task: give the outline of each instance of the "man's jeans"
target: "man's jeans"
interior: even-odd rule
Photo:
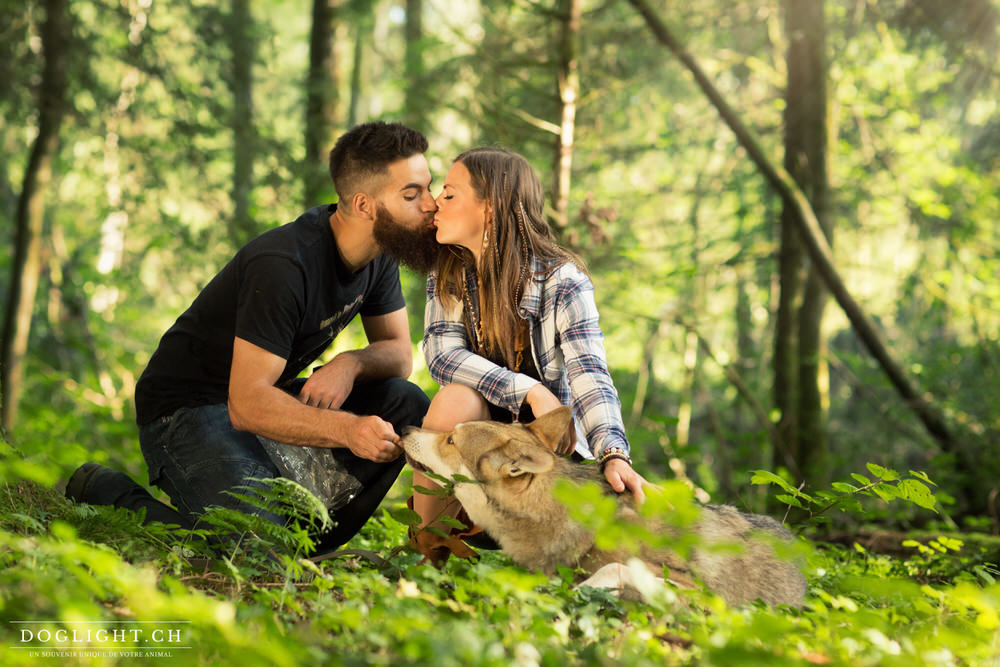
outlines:
[[[283,518],[263,511],[224,492],[231,491],[239,492],[238,485],[259,486],[247,478],[273,478],[280,475],[255,434],[234,430],[225,405],[211,405],[182,409],[139,428],[140,446],[149,468],[150,482],[166,492],[180,513],[181,525],[191,525],[206,507],[217,505],[259,515],[278,523],[285,523]],[[362,459],[343,449],[337,456],[351,474],[361,482],[362,488],[346,505],[337,510],[333,519],[338,525],[318,538],[317,551],[330,551],[348,541],[375,511],[404,466],[404,456],[390,463],[377,463]],[[416,385],[400,378],[357,384],[340,409],[359,415],[377,415],[389,422],[398,434],[406,426],[420,424],[429,406],[429,399]]]

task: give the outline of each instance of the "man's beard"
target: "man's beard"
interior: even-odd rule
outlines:
[[[409,228],[397,222],[381,204],[377,204],[373,232],[376,242],[383,251],[398,262],[420,273],[427,273],[435,267],[440,246],[435,240],[436,230],[430,223],[433,214],[428,215],[423,225],[415,229]]]

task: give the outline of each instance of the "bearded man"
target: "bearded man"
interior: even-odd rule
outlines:
[[[425,393],[406,380],[412,369],[412,347],[396,259],[424,272],[437,256],[432,219],[437,207],[430,192],[431,175],[424,155],[429,145],[422,134],[398,123],[373,122],[356,126],[339,139],[330,154],[330,172],[340,203],[311,208],[293,222],[266,232],[240,249],[164,335],[135,388],[140,445],[149,469],[150,482],[168,494],[177,510],[158,502],[128,476],[93,463],[84,464],[71,476],[65,494],[76,501],[146,509],[146,519],[191,526],[204,508],[215,505],[243,510],[281,523],[285,519],[228,495],[239,487],[260,485],[254,479],[289,476],[319,495],[335,514],[336,527],[319,536],[318,550],[332,550],[352,537],[372,514],[403,467],[398,435],[407,425],[419,425],[429,405]],[[339,354],[304,379],[299,378],[356,315],[360,315],[369,345]]]

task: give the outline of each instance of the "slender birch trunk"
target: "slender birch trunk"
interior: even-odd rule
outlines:
[[[13,429],[23,385],[24,360],[27,350],[41,263],[41,241],[46,204],[47,187],[51,180],[53,161],[58,151],[60,126],[66,106],[68,46],[70,42],[70,20],[66,0],[45,0],[46,17],[40,29],[44,64],[38,99],[38,133],[32,146],[16,211],[16,227],[10,279],[0,345],[0,422],[5,430]]]

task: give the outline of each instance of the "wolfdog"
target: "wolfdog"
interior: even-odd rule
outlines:
[[[414,468],[457,480],[453,491],[472,521],[482,527],[517,564],[553,575],[559,566],[578,567],[590,577],[582,584],[618,589],[620,593],[635,594],[631,569],[623,564],[632,556],[623,551],[606,551],[596,548],[594,534],[571,518],[567,508],[553,496],[553,487],[560,478],[579,484],[594,481],[619,498],[619,516],[624,520],[649,527],[650,520],[639,517],[630,493],[615,495],[597,466],[573,462],[553,452],[572,420],[568,406],[546,414],[527,425],[480,421],[461,423],[451,432],[435,432],[407,428],[401,441],[409,462]],[[796,565],[775,555],[773,544],[793,541],[791,533],[772,517],[743,513],[730,506],[705,505],[693,527],[698,544],[685,560],[674,549],[655,546],[641,549],[638,558],[657,577],[667,565],[670,581],[682,586],[693,586],[694,576],[732,605],[760,599],[768,604],[803,605],[807,582]],[[678,529],[654,520],[652,528],[661,534],[681,537]]]

